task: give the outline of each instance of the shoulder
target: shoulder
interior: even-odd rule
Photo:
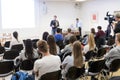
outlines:
[[[42,59],[37,59],[39,60],[36,60],[34,64],[37,65],[42,64]]]

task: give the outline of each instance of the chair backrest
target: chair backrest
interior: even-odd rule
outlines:
[[[113,60],[109,68],[110,68],[110,71],[114,72],[118,70],[120,67],[120,59],[116,59],[114,60]]]
[[[106,48],[102,48],[98,49],[98,52],[96,57],[98,58],[102,58],[106,53]]]
[[[87,61],[88,61],[96,56],[98,54],[93,50],[88,51],[85,55],[86,62]]]
[[[6,51],[3,56],[3,59],[7,59],[10,60],[15,59],[18,55],[19,57],[19,52],[16,50],[8,50],[10,51]]]
[[[9,48],[10,44],[10,41],[6,41],[4,45],[4,47],[5,47]]]
[[[40,40],[38,39],[33,39],[32,42],[36,42]]]
[[[14,50],[18,50],[20,52],[22,49],[23,51],[23,44],[19,44],[15,45],[12,45],[11,50],[14,49]]]
[[[59,71],[50,72],[43,75],[41,77],[39,80],[60,80],[61,76],[61,70],[57,70]]]
[[[0,77],[3,77],[9,75],[9,73],[11,73],[14,69],[14,62],[12,61],[0,61]]]
[[[1,46],[0,47],[0,54],[4,53],[5,52],[5,48]]]
[[[89,67],[88,72],[96,73],[101,72],[102,68],[103,70],[105,66],[104,63],[105,65],[105,60],[99,60],[97,61],[91,61],[88,63]]]
[[[80,68],[78,68],[74,66],[73,66],[69,68],[67,74],[66,73],[66,77],[68,80],[71,79],[69,80],[74,80],[80,77],[84,76],[85,70],[85,68],[84,67]]]
[[[27,60],[22,61],[20,65],[20,69],[23,70],[24,70],[28,71],[33,69],[34,64],[35,60],[37,60],[37,58],[35,59]]]

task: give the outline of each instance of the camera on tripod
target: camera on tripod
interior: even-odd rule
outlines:
[[[108,20],[109,24],[111,24],[114,20],[115,22],[115,18],[114,15],[109,14],[109,10],[106,14],[106,18],[105,16],[104,20]]]

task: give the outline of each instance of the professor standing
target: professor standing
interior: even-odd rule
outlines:
[[[54,19],[51,21],[50,26],[51,28],[52,26],[52,35],[54,35],[55,34],[57,29],[59,26],[59,20],[58,22],[57,17],[58,16],[54,15]]]

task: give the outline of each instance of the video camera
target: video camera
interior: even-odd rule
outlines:
[[[106,18],[105,16],[104,20],[108,20],[109,24],[111,24],[114,20],[115,22],[115,18],[114,15],[109,14],[109,10],[106,14]]]

